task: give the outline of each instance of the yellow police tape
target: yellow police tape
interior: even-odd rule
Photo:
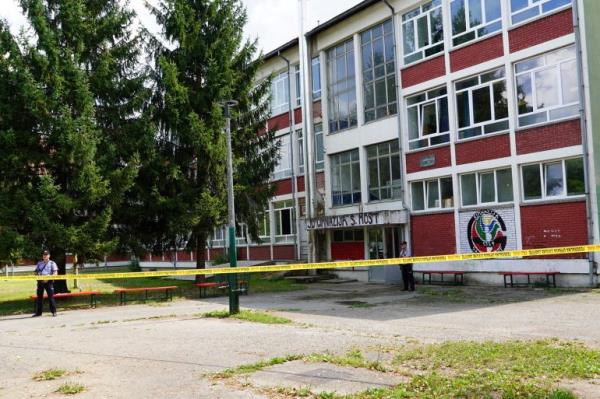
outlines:
[[[330,269],[350,267],[364,267],[394,265],[413,263],[413,264],[469,260],[478,260],[504,258],[513,258],[584,253],[600,251],[600,244],[523,250],[518,250],[484,253],[455,254],[445,255],[422,256],[368,260],[344,261],[291,264],[282,265],[216,268],[138,272],[58,275],[52,276],[52,280],[87,279],[111,279],[178,276],[220,274],[247,273],[320,269]],[[18,276],[0,276],[0,281],[48,280],[48,276],[20,275]]]

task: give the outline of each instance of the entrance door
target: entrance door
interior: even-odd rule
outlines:
[[[395,258],[399,256],[399,251],[400,243],[403,239],[402,228],[400,226],[389,227],[369,230],[369,254],[371,255],[372,242],[380,244],[382,251],[377,253],[376,257],[370,255],[370,259]],[[389,266],[375,266],[369,268],[369,281],[383,283],[397,283],[401,282],[401,273],[399,267],[395,265]]]
[[[375,228],[371,228],[367,230],[368,234],[368,247],[369,259],[383,259],[385,254],[384,241],[384,230],[379,227]],[[369,267],[369,282],[377,282],[381,283],[385,282],[385,278],[384,267],[377,266],[373,267]]]

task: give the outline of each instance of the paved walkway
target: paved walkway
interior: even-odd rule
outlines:
[[[291,354],[304,354],[328,351],[343,353],[354,347],[367,349],[377,345],[398,345],[417,339],[422,342],[466,339],[481,340],[530,339],[549,337],[581,340],[588,345],[600,348],[600,292],[569,291],[470,287],[450,288],[420,287],[416,293],[403,293],[396,287],[358,283],[334,285],[310,284],[307,290],[286,293],[256,294],[241,297],[241,307],[270,311],[293,320],[292,325],[265,325],[228,319],[203,319],[200,314],[213,310],[227,308],[227,298],[194,300],[59,312],[58,317],[31,318],[26,316],[0,317],[0,398],[61,397],[54,391],[64,382],[79,382],[88,389],[77,398],[259,398],[264,397],[247,389],[214,383],[202,375],[239,365]],[[58,380],[41,382],[31,380],[35,373],[50,368],[68,369],[71,374]],[[282,386],[287,379],[285,372],[268,380],[274,385],[280,377]]]

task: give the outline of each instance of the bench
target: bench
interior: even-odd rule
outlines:
[[[64,298],[90,296],[90,307],[95,309],[96,305],[96,295],[102,294],[97,291],[81,291],[83,292],[61,293],[55,293],[54,296],[55,299]],[[37,299],[37,295],[32,295],[30,298],[34,299],[34,312],[35,310],[35,300]],[[47,299],[47,295],[48,294],[44,293],[43,299]]]
[[[225,276],[219,276],[216,281],[207,281],[199,283],[194,283],[193,285],[199,288],[199,298],[207,297],[209,289],[213,289],[217,291],[223,291],[223,292],[229,288],[229,279]],[[239,279],[237,282],[238,288],[238,292],[244,294],[248,293],[249,286],[248,279]]]
[[[124,305],[127,301],[127,293],[144,292],[145,294],[143,299],[145,303],[148,299],[148,293],[156,291],[164,291],[165,295],[164,300],[172,300],[172,290],[177,289],[179,286],[161,286],[159,287],[153,287],[131,288],[126,288],[118,289],[114,290],[114,293],[119,293],[120,297],[120,305]]]
[[[511,288],[515,286],[528,286],[532,285],[531,281],[530,276],[545,276],[546,280],[546,286],[551,287],[549,286],[556,287],[556,275],[561,273],[559,272],[502,272],[498,274],[503,275],[505,289],[510,284]],[[513,276],[523,276],[523,275],[527,276],[527,284],[515,284],[513,280]]]
[[[422,273],[422,283],[424,284],[428,281],[428,284],[436,283],[447,284],[464,285],[464,273],[466,272],[460,271],[450,271],[428,270],[416,270],[413,272]],[[440,280],[432,280],[432,274],[440,274]],[[453,280],[448,280],[444,281],[444,275],[453,275]],[[426,276],[429,278],[426,280]]]

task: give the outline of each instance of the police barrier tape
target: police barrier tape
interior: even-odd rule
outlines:
[[[589,245],[506,251],[486,253],[453,254],[445,255],[421,256],[383,259],[308,263],[282,265],[216,268],[141,272],[137,272],[57,275],[52,276],[52,280],[89,279],[112,279],[178,276],[246,273],[322,269],[332,269],[350,267],[363,267],[396,265],[412,263],[416,264],[468,260],[478,260],[504,258],[516,258],[537,256],[558,255],[594,252],[600,251],[600,244]],[[20,275],[18,276],[0,276],[0,281],[48,280],[50,276]]]

